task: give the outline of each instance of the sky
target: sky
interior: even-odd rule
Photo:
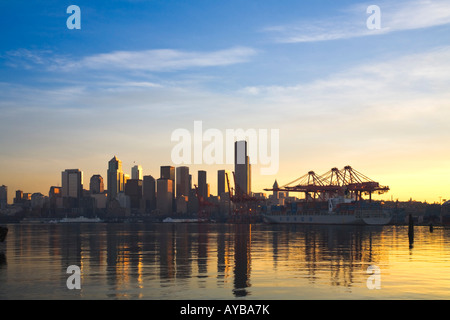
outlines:
[[[101,174],[106,181],[107,162],[115,155],[122,161],[125,173],[131,174],[131,166],[141,164],[144,172],[158,178],[160,165],[174,165],[171,153],[176,143],[171,138],[173,131],[182,128],[194,134],[194,121],[201,121],[204,130],[279,130],[279,168],[275,174],[261,174],[262,164],[252,158],[252,191],[257,192],[272,186],[275,179],[282,186],[312,170],[319,174],[349,165],[392,190],[380,199],[414,200],[433,202],[450,198],[450,2],[446,0],[426,1],[350,1],[200,0],[192,1],[116,0],[0,1],[0,182],[7,186],[10,203],[16,190],[48,194],[50,186],[61,185],[61,171],[77,168],[83,171],[86,190],[92,174]],[[207,170],[212,193],[216,195],[217,169],[233,170],[233,165],[227,163],[211,164],[187,164],[196,183],[197,170]],[[80,29],[69,29],[66,22],[73,14],[66,11],[71,4],[80,7]],[[373,5],[379,6],[380,29],[368,28],[368,22],[375,12],[366,10]]]

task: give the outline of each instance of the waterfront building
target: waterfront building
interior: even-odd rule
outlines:
[[[78,169],[67,169],[62,172],[62,198],[74,198],[78,199],[82,197],[83,193],[83,172]]]
[[[6,209],[7,207],[7,186],[3,185],[1,186],[0,187],[0,209]]]
[[[157,180],[157,193],[156,200],[157,208],[160,213],[164,215],[171,215],[173,212],[173,183],[171,179],[161,178]]]
[[[93,175],[90,180],[90,190],[92,194],[96,194],[103,193],[104,191],[104,182],[102,176],[98,174],[94,175]]]
[[[132,167],[131,172],[131,179],[138,180],[143,180],[143,170],[141,165],[136,165]]]
[[[198,192],[201,197],[205,200],[207,199],[208,195],[207,175],[207,172],[203,170],[199,170],[198,173]]]
[[[218,170],[217,183],[217,194],[219,197],[223,197],[223,194],[228,194],[229,192],[227,180],[227,175],[228,177],[228,181],[229,183],[231,178],[232,180],[232,176],[230,171],[228,170]]]
[[[247,154],[247,141],[235,141],[235,181],[236,193],[246,194],[251,195],[251,166],[249,158]]]
[[[190,181],[189,168],[185,166],[181,166],[183,167],[177,167],[176,170],[176,197],[183,196],[187,196],[189,195],[190,185]]]
[[[125,195],[129,196],[130,204],[130,208],[133,209],[138,209],[141,207],[142,191],[142,187],[143,181],[139,179],[129,179],[126,184],[125,187]]]
[[[160,169],[160,178],[163,179],[168,179],[172,181],[172,199],[175,200],[175,167],[171,166],[161,166]]]
[[[156,209],[156,182],[154,178],[150,175],[146,175],[148,176],[143,176],[143,200],[144,204],[145,212],[150,213],[154,210]]]
[[[124,191],[124,176],[122,168],[122,162],[115,156],[108,162],[107,181],[107,187],[108,201],[115,199],[118,193]]]

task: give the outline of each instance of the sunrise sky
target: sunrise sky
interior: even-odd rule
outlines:
[[[279,129],[279,169],[276,175],[261,175],[258,164],[252,166],[252,191],[259,192],[272,185],[275,179],[283,185],[312,170],[319,174],[349,165],[391,189],[382,199],[415,200],[432,202],[450,198],[450,4],[448,0],[426,1],[338,1],[212,0],[178,1],[115,0],[27,1],[0,1],[0,185],[7,185],[10,204],[16,189],[47,194],[51,185],[61,185],[61,170],[76,168],[83,170],[85,189],[91,176],[98,173],[106,179],[107,162],[115,155],[123,162],[124,171],[130,175],[133,164],[141,164],[145,173],[158,178],[160,165],[172,165],[171,151],[175,144],[171,139],[172,131],[181,128],[194,132],[194,121],[202,121],[204,129]],[[212,193],[216,195],[217,169],[233,169],[233,165],[204,165],[189,165],[195,181],[197,169],[207,170]],[[68,30],[66,9],[73,4],[81,8],[81,29]],[[381,11],[381,30],[369,30],[366,24],[369,5],[377,5]]]

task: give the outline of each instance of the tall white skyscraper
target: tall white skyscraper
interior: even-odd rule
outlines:
[[[236,193],[245,193],[250,195],[251,191],[251,167],[249,158],[247,154],[247,141],[235,141],[235,173]]]

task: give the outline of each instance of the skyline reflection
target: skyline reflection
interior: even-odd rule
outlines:
[[[0,277],[6,288],[11,287],[10,293],[14,293],[15,281],[31,284],[38,280],[42,288],[31,288],[29,293],[52,297],[52,289],[67,298],[190,299],[254,298],[260,296],[268,298],[292,298],[286,292],[300,290],[332,290],[369,294],[365,284],[367,277],[366,270],[369,265],[378,265],[388,274],[396,272],[394,263],[398,256],[408,255],[411,261],[418,250],[410,247],[405,229],[393,227],[322,226],[288,225],[207,224],[102,224],[12,225],[0,264]],[[437,256],[447,252],[444,244],[450,230],[440,229],[432,233],[433,240],[424,232],[416,234],[416,241],[432,241]],[[82,288],[79,292],[67,290],[65,269],[70,265],[80,266]],[[395,280],[383,278],[385,287]],[[8,292],[0,290],[0,297],[8,297]]]

